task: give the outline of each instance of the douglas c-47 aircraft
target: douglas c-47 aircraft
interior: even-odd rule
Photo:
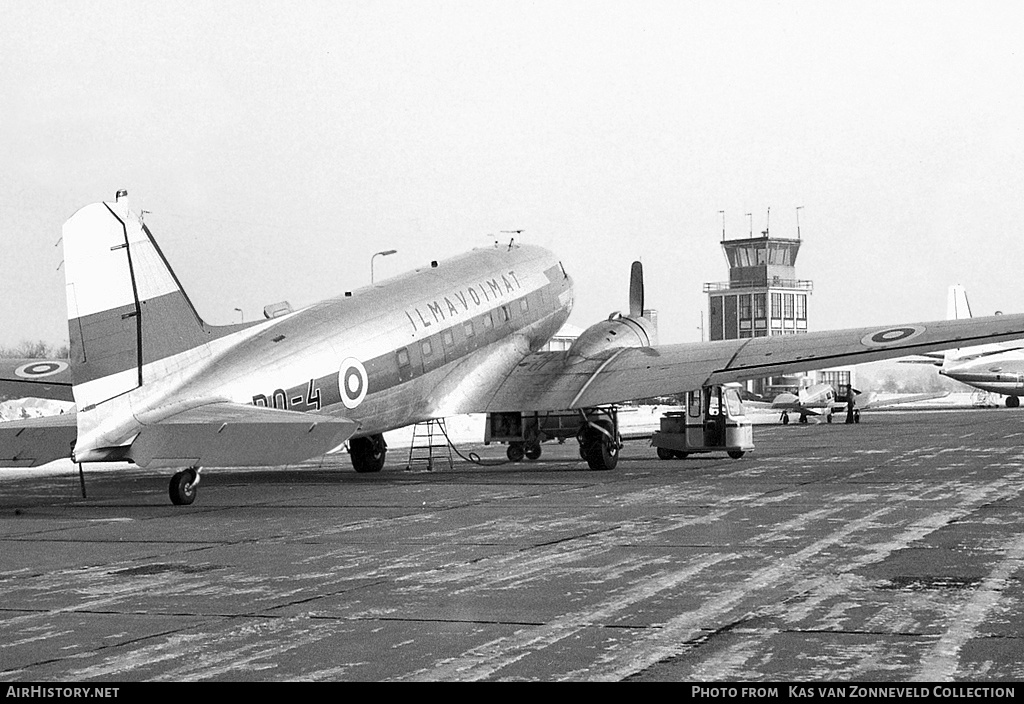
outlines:
[[[536,246],[512,244],[479,249],[278,317],[237,325],[211,326],[201,320],[143,221],[127,207],[127,198],[82,207],[62,227],[71,354],[69,362],[38,360],[0,369],[0,396],[5,383],[45,382],[57,387],[70,371],[77,412],[0,424],[0,466],[34,466],[67,456],[76,462],[130,461],[144,468],[176,467],[169,493],[175,505],[194,501],[201,467],[288,464],[323,454],[347,442],[356,472],[379,472],[385,461],[384,431],[433,418],[470,413],[580,409],[697,389],[702,386],[1024,337],[1024,314],[710,342],[651,346],[652,323],[643,317],[642,284],[635,266],[629,315],[616,314],[588,328],[566,352],[538,352],[568,318],[573,302],[572,280],[555,254]],[[592,469],[611,469],[620,445],[612,426],[595,414],[580,435],[581,453]]]

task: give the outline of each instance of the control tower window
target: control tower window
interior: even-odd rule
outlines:
[[[739,297],[739,320],[751,320],[751,298],[750,293]]]
[[[753,295],[754,318],[763,320],[763,319],[767,318],[766,305],[767,301],[765,293],[758,293]]]
[[[796,294],[795,302],[796,310],[796,319],[801,320],[806,320],[806,294]]]

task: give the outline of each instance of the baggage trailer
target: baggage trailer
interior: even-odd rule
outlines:
[[[580,456],[595,470],[613,469],[617,463],[618,452],[622,446],[621,437],[619,433],[617,407],[610,406],[556,411],[528,412],[493,412],[487,414],[485,426],[484,444],[489,446],[493,442],[508,443],[507,456],[510,461],[517,462],[525,458],[532,460],[540,458],[542,442],[555,439],[561,444],[568,438],[576,438],[580,444]]]
[[[725,451],[730,458],[739,459],[748,451],[753,450],[752,424],[745,415],[737,388],[714,385],[704,387],[700,390],[687,392],[685,410],[669,412],[660,419],[660,430],[653,434],[651,443],[657,450],[658,457],[664,460],[686,458],[689,454]]]

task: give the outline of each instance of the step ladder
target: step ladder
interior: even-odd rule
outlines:
[[[433,471],[439,464],[446,461],[449,469],[453,469],[453,461],[451,447],[447,439],[445,421],[441,417],[414,425],[408,463],[405,471]]]

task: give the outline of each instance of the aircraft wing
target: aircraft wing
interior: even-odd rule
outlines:
[[[73,401],[71,372],[67,360],[11,358],[0,358],[0,400],[24,398],[41,398]]]
[[[77,433],[76,415],[73,411],[65,414],[11,421],[0,423],[0,467],[33,467],[45,464],[55,460],[69,458]]]
[[[863,403],[855,401],[855,408],[862,410],[935,399],[942,398],[949,396],[949,391],[946,392],[932,392],[900,396],[886,399],[881,399],[876,394],[872,394],[872,397]],[[833,406],[837,410],[841,410],[846,408],[846,404],[837,403]]]
[[[979,318],[817,332],[803,334],[648,347],[610,348],[589,358],[571,357],[565,352],[538,352],[527,357],[488,392],[484,407],[475,411],[523,411],[588,407],[693,390],[707,384],[718,384],[777,375],[792,372],[863,363],[945,349],[1024,338],[1024,315],[1002,315]]]
[[[234,466],[280,465],[300,462],[337,448],[357,430],[357,423],[345,418],[229,403],[214,403],[186,410],[145,426],[134,440],[128,454],[133,462],[143,467]]]

